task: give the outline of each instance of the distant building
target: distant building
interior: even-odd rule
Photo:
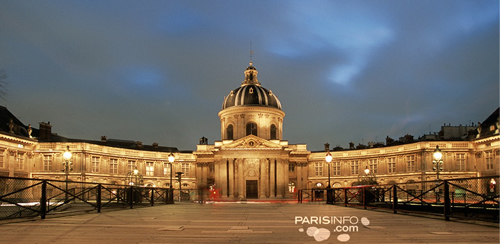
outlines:
[[[329,146],[324,151],[310,152],[305,144],[289,144],[283,137],[283,124],[285,113],[276,94],[262,86],[258,80],[256,68],[251,64],[246,68],[244,81],[224,98],[219,116],[221,124],[221,139],[209,145],[207,137],[201,139],[196,151],[180,151],[174,147],[165,147],[157,144],[145,145],[141,142],[111,139],[104,136],[96,141],[67,138],[53,133],[50,123],[41,122],[38,129],[26,126],[4,107],[0,107],[0,176],[27,177],[65,180],[62,155],[68,146],[73,154],[71,170],[68,180],[117,184],[129,184],[126,174],[136,169],[143,175],[143,185],[169,187],[171,171],[167,158],[171,152],[175,155],[175,161],[172,165],[172,173],[182,172],[182,188],[188,190],[211,187],[217,189],[223,199],[261,199],[294,198],[297,190],[328,187],[349,186],[357,183],[365,168],[369,168],[375,175],[379,184],[403,183],[436,179],[436,173],[432,169],[432,155],[437,145],[443,151],[444,171],[440,173],[440,179],[499,175],[500,138],[498,124],[498,109],[484,121],[476,126],[442,126],[440,134],[433,136],[427,135],[418,139],[406,134],[397,141],[386,137],[386,143],[371,143],[367,146],[351,144],[349,150],[338,147],[332,149],[333,161],[328,165],[324,160]],[[178,190],[179,182],[173,180],[173,187]]]

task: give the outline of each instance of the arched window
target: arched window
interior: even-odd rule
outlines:
[[[270,139],[272,140],[276,140],[277,138],[277,130],[276,125],[272,124],[270,128]]]
[[[233,140],[233,125],[231,124],[227,126],[226,131],[226,139],[229,140]]]
[[[246,125],[246,135],[253,135],[257,136],[257,124],[251,122]]]

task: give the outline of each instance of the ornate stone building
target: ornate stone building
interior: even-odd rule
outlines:
[[[322,188],[328,186],[350,186],[358,182],[366,167],[375,174],[378,184],[403,183],[426,180],[435,180],[437,175],[432,166],[432,154],[438,145],[442,151],[444,166],[439,178],[444,179],[495,175],[499,175],[500,139],[498,124],[498,109],[482,123],[467,131],[467,135],[456,138],[446,137],[446,133],[416,140],[411,137],[384,145],[377,145],[339,150],[335,147],[331,152],[333,159],[331,163],[325,162],[325,157],[330,148],[317,152],[310,152],[305,144],[289,144],[283,137],[283,124],[285,115],[277,96],[270,90],[264,88],[258,80],[256,68],[251,63],[244,72],[245,78],[239,87],[231,91],[223,100],[222,109],[219,113],[221,125],[221,140],[208,144],[206,138],[201,139],[196,151],[180,151],[172,147],[162,147],[157,144],[147,145],[134,141],[114,140],[103,137],[98,141],[93,141],[67,138],[52,133],[51,123],[40,123],[38,129],[26,126],[4,107],[0,107],[0,176],[37,178],[79,181],[118,184],[129,184],[126,174],[136,169],[143,175],[142,185],[169,187],[171,173],[182,172],[182,189],[191,190],[210,187],[217,189],[222,199],[265,199],[294,198],[298,189]],[[68,147],[73,154],[70,172],[65,172],[63,154]],[[166,160],[171,153],[175,156],[175,162],[171,164]],[[178,190],[180,183],[174,178],[173,187]],[[441,131],[452,128],[448,126]]]

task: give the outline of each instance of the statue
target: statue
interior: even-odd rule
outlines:
[[[28,126],[28,132],[27,130],[28,134],[28,137],[31,138],[32,138],[31,132],[32,134],[32,128],[30,124]]]
[[[495,134],[499,134],[500,130],[499,132],[499,118],[497,118],[496,125],[496,127]]]
[[[476,138],[480,138],[481,134],[481,130],[482,130],[481,126],[481,122],[478,122],[478,125],[477,130],[478,134],[477,134]]]
[[[9,125],[9,133],[14,133],[13,129],[14,127],[14,123],[12,118],[10,118]]]

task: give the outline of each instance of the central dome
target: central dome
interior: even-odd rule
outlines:
[[[222,109],[224,109],[235,106],[264,106],[273,107],[281,110],[281,104],[276,95],[273,94],[271,90],[267,90],[266,88],[262,87],[260,83],[257,79],[257,71],[251,62],[245,71],[245,79],[242,83],[240,87],[233,90],[225,97],[223,102]]]

